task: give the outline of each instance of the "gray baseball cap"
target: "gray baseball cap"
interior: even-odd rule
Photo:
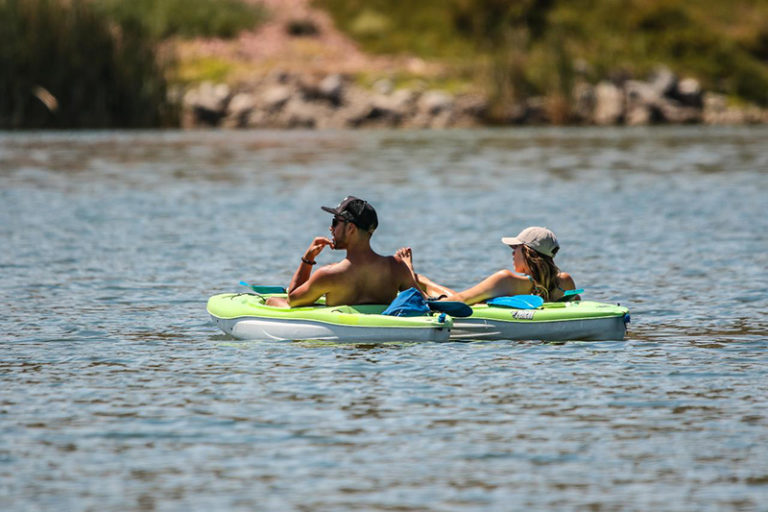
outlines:
[[[504,237],[500,240],[505,244],[512,246],[521,245],[525,245],[533,249],[539,253],[553,258],[559,249],[559,244],[555,235],[552,231],[545,227],[533,227],[529,227],[520,232],[516,237]]]

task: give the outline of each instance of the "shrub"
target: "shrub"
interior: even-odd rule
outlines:
[[[143,24],[149,33],[156,38],[165,38],[173,36],[179,36],[188,38],[197,36],[230,38],[236,36],[240,31],[251,28],[265,20],[266,10],[258,5],[247,4],[240,0],[101,0],[98,5],[121,24],[126,22]]]

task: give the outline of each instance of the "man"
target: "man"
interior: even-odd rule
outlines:
[[[378,224],[377,215],[373,206],[359,198],[348,196],[335,208],[323,206],[323,210],[333,215],[330,231],[332,238],[316,237],[305,252],[288,288],[288,299],[269,299],[268,305],[294,307],[312,304],[322,296],[326,296],[326,304],[332,306],[344,304],[388,304],[394,299],[399,291],[418,286],[408,265],[399,258],[379,255],[370,248],[370,239]],[[322,267],[312,273],[316,258],[326,246],[339,250],[346,250],[346,258],[340,262]]]

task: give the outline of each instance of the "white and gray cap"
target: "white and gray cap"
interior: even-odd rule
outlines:
[[[559,244],[555,235],[552,231],[546,228],[533,226],[527,228],[522,231],[515,237],[504,237],[500,240],[505,244],[512,246],[521,245],[525,245],[539,253],[553,258],[559,249]]]

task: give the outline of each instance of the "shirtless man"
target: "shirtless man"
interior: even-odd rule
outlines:
[[[399,291],[418,286],[408,265],[399,258],[377,254],[370,248],[370,239],[378,224],[376,212],[368,202],[349,195],[335,208],[323,206],[323,210],[334,215],[330,229],[332,238],[316,237],[301,258],[301,262],[289,285],[287,299],[270,298],[266,304],[275,306],[294,307],[312,304],[325,294],[327,305],[332,306],[344,304],[388,304],[394,299]],[[346,250],[346,258],[340,262],[322,267],[311,273],[316,258],[326,246],[340,250]]]

